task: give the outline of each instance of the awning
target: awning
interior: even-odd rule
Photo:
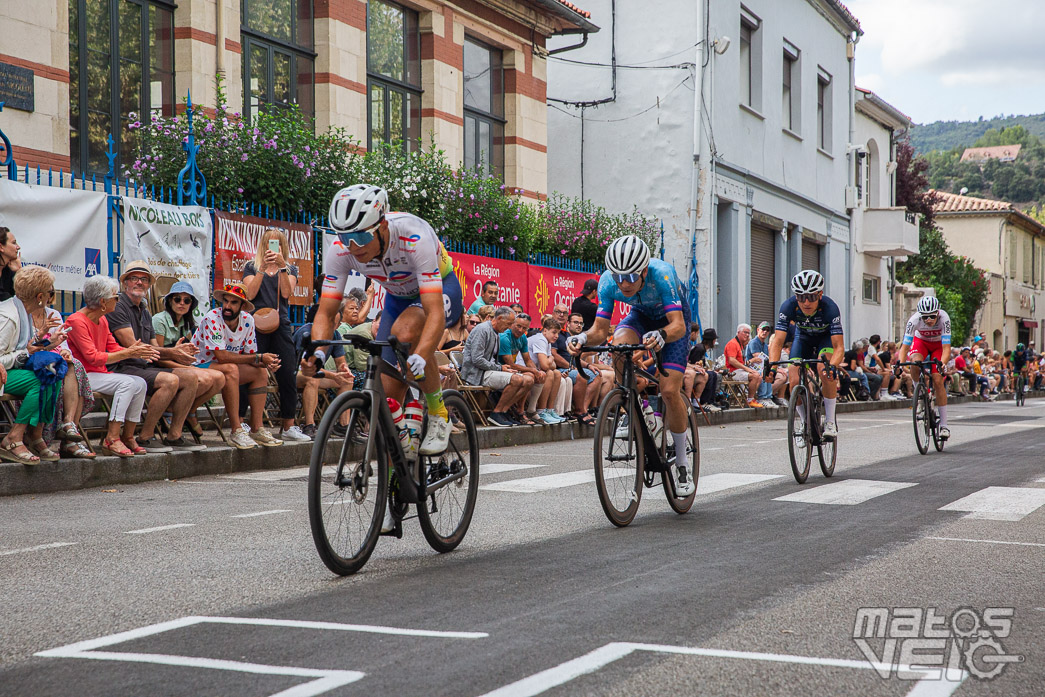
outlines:
[[[1035,320],[1022,320],[1022,325],[1026,328],[1037,328],[1039,323]]]

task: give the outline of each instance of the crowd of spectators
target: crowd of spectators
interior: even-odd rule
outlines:
[[[145,261],[128,262],[118,280],[98,274],[85,280],[81,308],[64,320],[54,308],[54,274],[41,266],[21,265],[17,240],[11,231],[0,226],[0,381],[5,395],[19,403],[12,427],[0,442],[0,459],[31,465],[64,457],[95,458],[80,422],[100,398],[108,415],[101,453],[127,458],[145,453],[205,450],[197,410],[220,396],[231,427],[230,443],[238,448],[275,447],[286,441],[309,441],[314,437],[322,398],[353,389],[363,383],[368,354],[356,346],[335,347],[322,371],[308,377],[298,371],[317,307],[309,308],[304,326],[292,327],[289,310],[299,271],[289,260],[288,240],[282,231],[270,228],[261,236],[255,257],[246,263],[241,281],[229,280],[212,297],[218,306],[208,312],[188,282],[175,282],[162,297],[154,297],[157,279]],[[590,278],[569,307],[560,303],[542,317],[530,317],[519,304],[498,304],[499,284],[489,280],[458,323],[446,329],[440,343],[439,370],[444,388],[471,385],[491,388],[491,423],[503,426],[559,424],[570,420],[592,426],[597,407],[616,382],[610,357],[589,352],[574,358],[566,351],[566,338],[591,328],[595,318],[597,282]],[[706,412],[736,406],[756,408],[786,405],[787,387],[784,370],[770,384],[761,378],[773,327],[764,321],[756,329],[741,323],[719,354],[717,330],[691,325],[691,347],[683,384],[684,395]],[[909,372],[897,369],[898,345],[875,335],[853,342],[839,375],[842,398],[862,401],[908,399],[914,388]],[[988,400],[1015,389],[1011,352],[999,353],[978,337],[974,345],[955,348],[944,371],[951,391],[975,393]],[[372,287],[350,290],[340,308],[335,339],[355,334],[372,340],[378,331],[380,312],[369,321],[375,291]],[[1029,343],[1028,386],[1039,390],[1045,380],[1045,359]],[[642,381],[652,383],[654,355],[638,351],[634,357]],[[263,422],[271,394],[279,406],[272,433]],[[728,386],[738,387],[743,403],[729,405]],[[790,346],[786,341],[781,358],[786,360]],[[150,314],[150,297],[159,310]]]

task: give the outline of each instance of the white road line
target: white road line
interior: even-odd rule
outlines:
[[[937,537],[931,536],[925,539],[942,541],[965,542],[1005,545],[1027,546],[1036,547],[1045,547],[1045,543],[1039,543],[1012,541],[990,540],[985,539],[963,538]]]
[[[308,475],[310,467],[298,467],[294,468],[226,475],[220,475],[224,479],[231,479],[268,482],[276,482]]]
[[[235,515],[231,516],[233,518],[247,518],[291,512],[291,509],[278,509],[276,510],[271,510],[259,512]]]
[[[1014,522],[1018,521],[1045,504],[1045,489],[1036,488],[1002,487],[988,487],[937,509],[943,511],[967,511],[965,518]]]
[[[0,556],[32,552],[69,546],[75,545],[78,543],[68,542],[55,542],[27,548],[0,551]]]
[[[735,473],[719,473],[705,476],[698,478],[697,496],[707,495],[717,492],[784,477],[784,475],[745,474]]]
[[[123,534],[145,534],[173,529],[196,526],[193,524],[181,523],[183,524],[175,524],[150,528],[127,531]]]
[[[939,671],[904,665],[865,661],[737,651],[620,642],[608,644],[584,655],[487,693],[480,697],[533,697],[582,676],[593,672],[636,651],[644,651],[718,658],[762,661],[837,668],[872,669],[886,675],[894,671],[925,675],[908,693],[908,697],[946,697],[952,694],[969,675],[963,671],[943,677]]]
[[[480,464],[479,472],[480,476],[489,475],[525,469],[538,468],[546,467],[546,465],[536,464],[515,464],[493,463],[487,464]]]
[[[804,490],[772,499],[778,501],[834,505],[856,505],[877,497],[896,491],[915,486],[915,483],[878,481],[858,479],[849,479]]]
[[[536,493],[561,488],[595,482],[594,470],[589,468],[584,470],[513,480],[480,486],[480,490],[491,490],[518,493]],[[634,473],[634,469],[609,469],[606,473],[607,478],[616,478],[628,476]]]

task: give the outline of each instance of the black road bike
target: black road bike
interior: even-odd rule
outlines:
[[[387,403],[380,376],[385,373],[422,394],[406,363],[408,346],[391,337],[386,342],[372,341],[360,336],[348,336],[342,341],[314,341],[315,346],[353,345],[370,352],[363,389],[342,393],[331,402],[317,430],[311,456],[308,489],[308,511],[313,539],[322,562],[335,574],[348,575],[357,572],[368,560],[380,535],[386,505],[395,518],[395,529],[386,535],[402,537],[402,524],[412,503],[426,541],[439,553],[451,551],[461,543],[469,527],[477,497],[479,470],[479,446],[474,420],[462,395],[455,390],[443,390],[446,409],[464,432],[451,436],[449,447],[441,455],[407,457]],[[397,357],[401,373],[381,359],[381,348],[391,346]],[[343,440],[337,441],[342,415],[349,414]],[[421,440],[428,423],[426,407]]]
[[[635,367],[631,359],[633,352],[647,350],[643,344],[584,347],[584,351],[617,353],[626,355],[617,385],[603,400],[596,417],[594,459],[596,485],[602,507],[609,521],[619,527],[627,526],[636,515],[644,486],[652,489],[659,474],[669,505],[676,513],[683,514],[691,508],[697,490],[685,497],[677,497],[676,489],[675,455],[666,423],[656,439],[644,419],[641,402],[642,396],[637,388]],[[698,483],[700,459],[697,417],[691,406],[686,403],[688,426],[685,453],[677,456],[685,458],[689,478]],[[658,374],[664,374],[660,353],[656,356]]]
[[[1026,377],[1021,371],[1016,380],[1016,387],[1015,402],[1018,407],[1025,405],[1026,398],[1025,389],[1026,391],[1027,379]]]
[[[936,396],[931,377],[931,368],[935,366],[942,369],[942,363],[936,359],[898,363],[898,367],[910,366],[920,368],[920,374],[914,389],[912,408],[912,417],[915,434],[916,444],[920,453],[924,455],[928,452],[930,439],[938,452],[944,450],[945,439],[940,437],[940,428],[938,408],[936,404]]]
[[[824,357],[816,359],[798,359],[769,363],[767,368],[778,366],[797,366],[801,372],[799,382],[791,390],[788,408],[787,430],[791,469],[798,484],[805,483],[809,475],[813,449],[815,448],[822,473],[826,478],[834,474],[837,454],[837,437],[830,440],[824,439],[825,409],[820,378],[817,366],[828,363]]]

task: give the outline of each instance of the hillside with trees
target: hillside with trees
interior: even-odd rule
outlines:
[[[948,150],[927,152],[924,156],[927,163],[926,177],[931,188],[959,194],[965,188],[967,195],[1007,201],[1017,204],[1023,209],[1041,209],[1045,199],[1045,141],[1022,126],[1018,125],[999,130],[990,129],[974,141]],[[982,162],[960,161],[966,147],[987,147],[1020,144],[1022,148],[1015,162],[1003,162],[993,159]]]
[[[1000,116],[990,119],[980,118],[976,121],[939,121],[927,124],[915,125],[910,131],[911,143],[917,153],[922,154],[937,150],[944,151],[967,147],[982,137],[990,130],[1000,131],[1016,126],[1022,126],[1026,132],[1045,139],[1045,114],[1024,116]]]

